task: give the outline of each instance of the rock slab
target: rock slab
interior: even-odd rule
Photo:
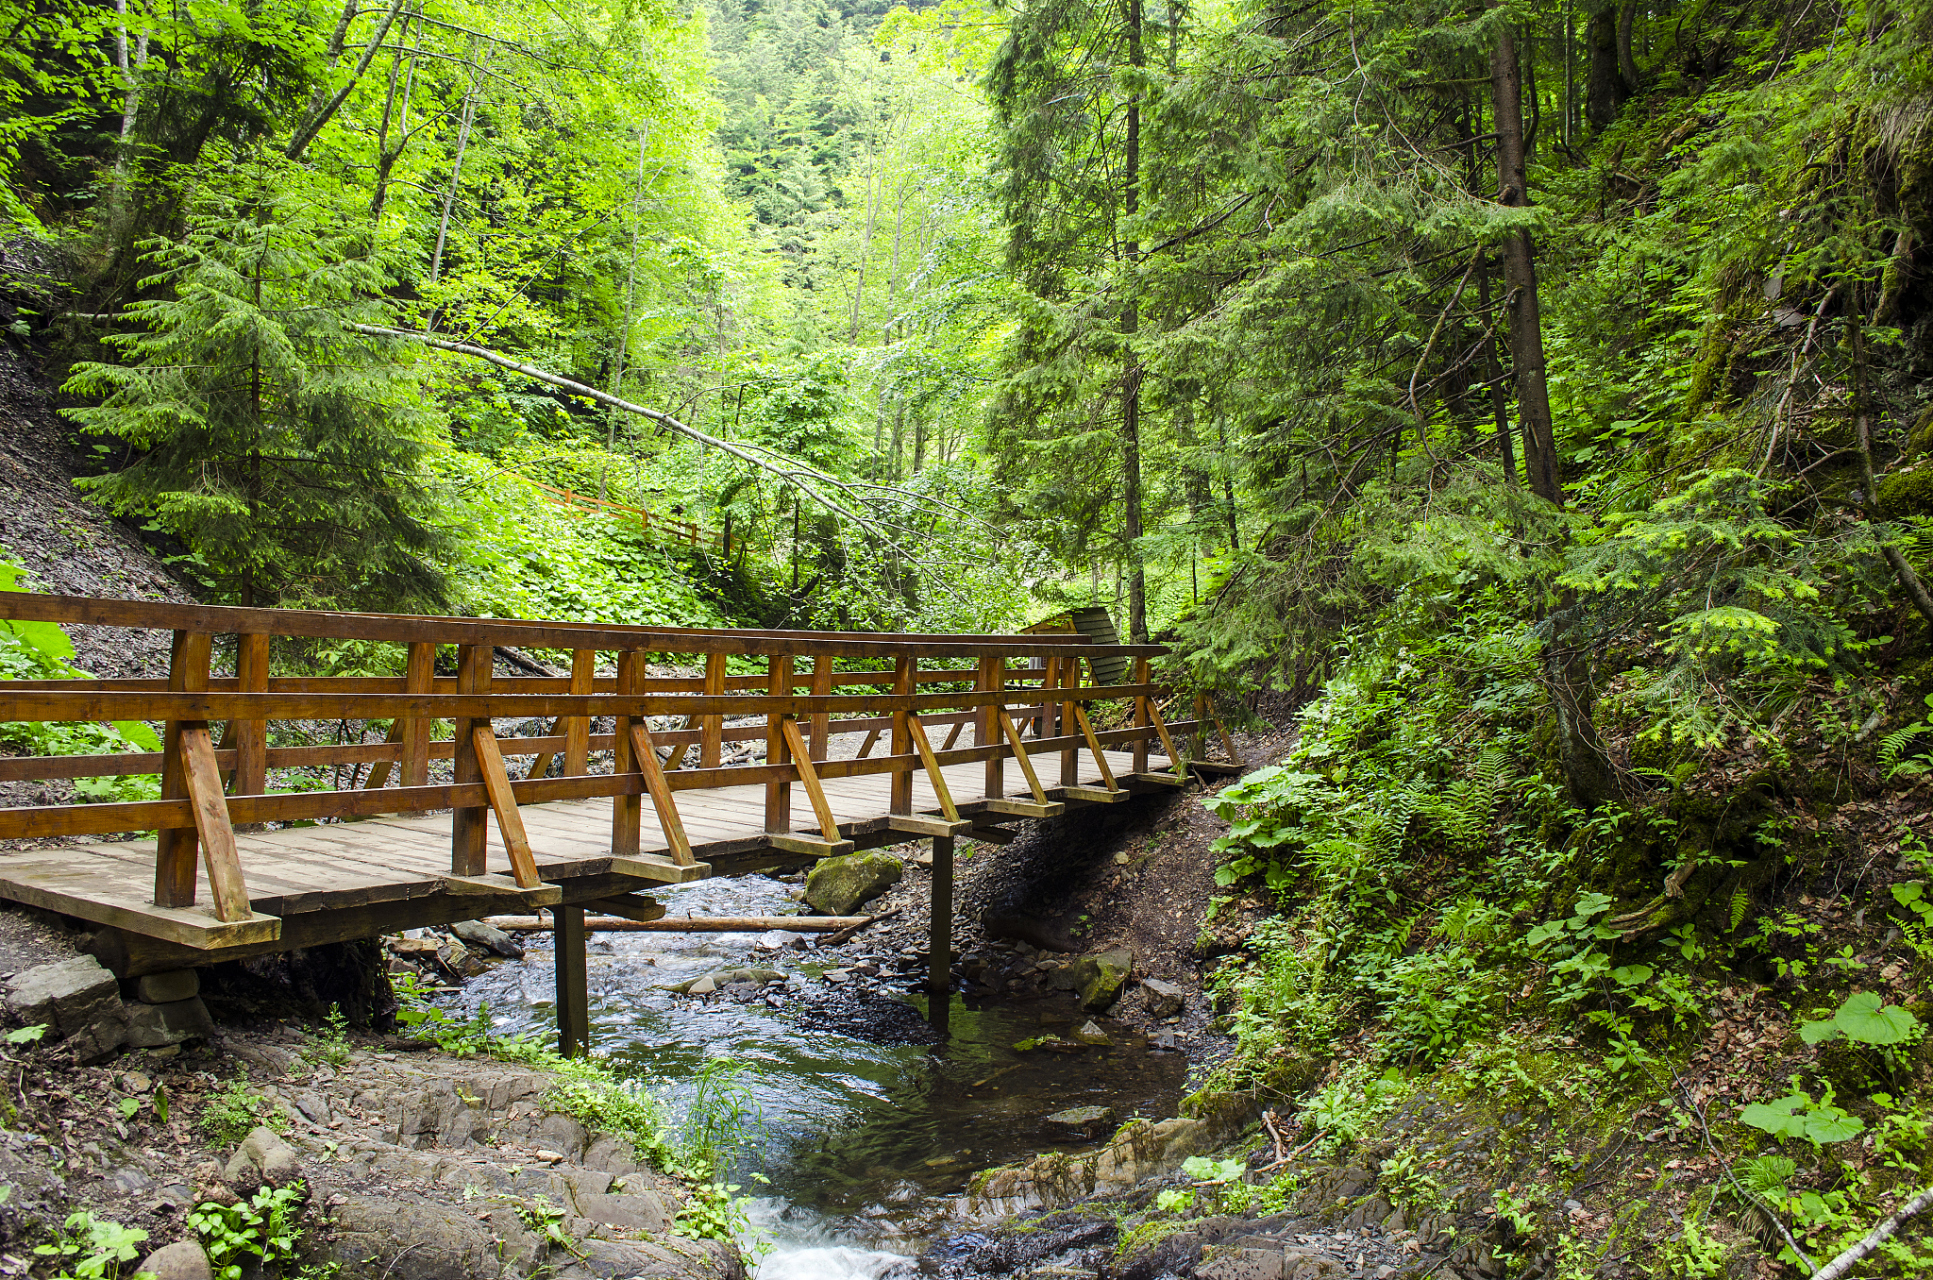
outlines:
[[[865,851],[848,855],[819,860],[807,877],[804,896],[808,904],[821,913],[840,916],[852,914],[859,907],[899,883],[905,872],[899,858],[883,852]]]
[[[122,1010],[118,980],[92,956],[79,956],[72,959],[36,966],[14,976],[8,983],[7,1005],[28,1025],[45,1024],[56,1038],[66,1039],[104,1018],[111,1019]]]

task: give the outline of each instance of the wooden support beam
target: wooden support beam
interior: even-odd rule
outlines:
[[[266,721],[258,719],[231,720],[224,731],[237,753],[232,785],[233,795],[259,795],[265,791],[267,751]],[[242,633],[237,638],[237,674],[238,692],[266,692],[268,688],[270,653],[270,636],[262,633]]]
[[[1066,811],[1065,803],[1057,801],[1029,801],[1006,798],[988,798],[983,801],[984,809],[988,812],[1028,818],[1045,818],[1057,816]]]
[[[1059,789],[1065,800],[1092,803],[1114,803],[1131,799],[1132,792],[1124,789],[1105,789],[1082,786],[1067,786]]]
[[[910,765],[895,765],[891,778],[889,813],[909,815],[912,811],[912,774]],[[891,752],[894,757],[910,756],[912,749],[907,710],[897,710],[893,714]],[[896,659],[894,685],[895,695],[910,695],[915,689],[916,659],[911,656],[901,656]]]
[[[1171,773],[1159,771],[1133,773],[1129,778],[1129,782],[1164,788],[1184,788],[1188,780],[1185,774]]]
[[[507,852],[512,875],[520,889],[536,888],[540,881],[531,846],[493,730],[486,723],[477,725],[473,730],[475,753],[484,785],[497,821],[501,840]]]
[[[841,834],[810,755],[804,747],[796,720],[790,717],[785,717],[780,720],[781,728],[825,841],[835,842],[841,839]]]
[[[483,874],[467,876],[453,874],[442,877],[441,886],[446,893],[456,897],[502,897],[516,899],[527,907],[549,906],[561,902],[563,894],[560,885],[543,883],[527,888],[521,886],[510,876],[499,874]]]
[[[951,984],[950,980],[954,865],[954,839],[950,836],[933,838],[930,897],[928,987],[930,1002],[942,1004],[950,1000]]]
[[[1061,752],[1060,781],[1062,785],[1079,785],[1078,749],[1070,746]],[[1080,686],[1081,663],[1079,658],[1070,656],[1063,659],[1060,672],[1060,689],[1071,690]],[[1079,704],[1064,692],[1058,726],[1061,736],[1072,736]]]
[[[765,783],[764,830],[768,832],[787,832],[791,831],[790,782],[785,777],[775,777]],[[768,713],[766,720],[766,760],[768,764],[787,764],[791,753],[791,742],[783,728],[787,718],[775,713]],[[768,659],[769,684],[767,692],[773,695],[790,697],[793,691],[793,661],[790,655],[775,655]],[[828,834],[828,839],[838,839],[835,832]]]
[[[980,693],[1004,689],[1006,675],[1005,658],[989,654],[979,660],[975,687]],[[999,741],[998,716],[1006,713],[1004,706],[988,705],[976,709],[974,746],[996,745]],[[983,794],[987,796],[1005,795],[1003,758],[996,755],[985,761]],[[950,737],[946,746],[951,747],[952,741]]]
[[[996,708],[1001,729],[1010,745],[1014,758],[1020,767],[1034,800],[1038,803],[1045,803],[1047,798],[1030,756],[1021,739],[1020,733],[1006,708]]]
[[[654,899],[640,895],[624,895],[615,897],[600,899],[583,904],[587,911],[594,911],[636,922],[649,922],[661,919],[666,915],[666,907]]]
[[[712,872],[711,863],[695,862],[688,866],[660,857],[614,857],[610,859],[609,868],[611,873],[657,884],[681,884],[709,878]]]
[[[957,820],[959,815],[942,771],[918,716],[908,711],[904,716],[908,731],[939,802],[941,811],[948,820]]]
[[[1090,722],[1083,704],[1077,702],[1074,706],[1078,724],[1105,783],[1108,791],[1120,790],[1118,784]]]
[[[1152,698],[1148,702],[1150,718],[1169,761],[1169,766],[1174,772],[1181,783],[1186,784],[1186,766],[1181,755],[1177,751],[1171,737],[1158,705]]]
[[[1017,838],[1017,833],[995,826],[972,826],[967,836],[974,840],[1002,847]]]
[[[861,760],[868,758],[869,754],[880,735],[880,731],[877,727],[869,731],[854,758]]]
[[[943,837],[967,834],[974,826],[971,819],[952,820],[931,818],[925,815],[891,815],[886,819],[888,831],[926,837]]]
[[[697,864],[671,789],[658,761],[655,744],[644,721],[631,721],[628,735],[634,767],[642,774],[673,863],[681,867],[691,867]],[[637,847],[633,840],[633,853]]]
[[[487,874],[487,805],[455,807],[452,812],[452,842],[451,875],[468,877]],[[460,718],[455,723],[454,782],[458,785],[481,782],[481,769],[476,750],[475,728],[490,728],[489,719]],[[493,648],[487,645],[467,645],[459,647],[459,691],[468,694],[488,693],[492,672]]]
[[[386,787],[394,762],[386,759],[373,762],[363,789],[368,790],[380,789]],[[405,729],[405,717],[397,717],[392,719],[390,728],[384,740],[385,745],[401,743]]]
[[[616,856],[636,856],[640,851],[642,810],[640,796],[633,794],[613,796],[610,848]],[[630,730],[644,722],[628,717],[617,717],[614,746],[613,774],[620,775],[641,771],[637,742]],[[617,692],[630,694],[642,687],[647,657],[641,650],[627,649],[617,653]],[[652,765],[656,765],[655,750],[652,754]]]
[[[579,776],[588,772],[588,762],[591,721],[589,717],[560,717],[566,739],[563,768],[566,776]],[[574,649],[572,655],[572,664],[569,689],[573,695],[588,695],[594,692],[597,651],[590,649]]]
[[[558,1053],[567,1058],[583,1057],[589,1050],[588,974],[584,909],[581,905],[558,907],[553,914],[555,920],[554,951],[556,990],[555,1008],[558,1026]]]
[[[836,857],[854,852],[857,844],[851,840],[828,841],[787,833],[767,833],[763,838],[771,847],[789,853],[818,858]]]
[[[175,827],[160,827],[157,832],[156,869],[154,904],[159,907],[191,907],[196,899],[197,826],[186,824]],[[212,635],[199,632],[178,631],[174,633],[168,682],[171,692],[200,692],[208,687]],[[181,738],[185,727],[205,727],[206,721],[169,720],[164,727],[162,799],[186,799],[190,792]]]
[[[194,811],[196,832],[203,855],[216,919],[226,924],[247,920],[252,914],[209,730],[205,724],[183,724],[178,739],[188,796]]]

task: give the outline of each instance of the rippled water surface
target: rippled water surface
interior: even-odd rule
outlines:
[[[819,974],[853,962],[852,948],[763,950],[754,934],[615,933],[591,935],[589,966],[593,1049],[625,1073],[651,1080],[677,1113],[688,1107],[707,1056],[729,1056],[763,1116],[763,1134],[741,1157],[737,1179],[766,1195],[753,1208],[754,1227],[774,1246],[759,1269],[760,1280],[839,1280],[890,1275],[936,1230],[949,1229],[943,1213],[974,1171],[1053,1146],[1073,1148],[1081,1142],[1043,1122],[1050,1112],[1095,1103],[1114,1107],[1119,1117],[1172,1114],[1185,1066],[1179,1055],[1153,1053],[1125,1027],[1103,1022],[1117,1048],[1074,1055],[1015,1051],[1014,1042],[1073,1025],[1078,1012],[1070,1000],[981,1003],[953,996],[944,1038],[925,1026],[926,1001],[889,967],[872,991],[828,987]],[[529,957],[473,980],[454,1000],[466,1011],[485,1001],[501,1030],[553,1030],[554,973],[547,935],[531,935]],[[705,881],[655,892],[673,916],[782,915],[798,910],[783,882],[755,876]],[[755,1003],[680,996],[661,989],[720,967],[754,964],[786,974]]]

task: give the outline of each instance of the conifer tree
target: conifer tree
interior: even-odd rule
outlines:
[[[381,323],[388,318],[377,296],[387,279],[365,236],[295,189],[287,169],[253,160],[230,172],[245,195],[204,193],[179,240],[148,242],[145,259],[158,269],[143,285],[152,295],[124,313],[143,328],[109,336],[123,361],[80,363],[66,389],[101,401],[68,413],[89,432],[123,442],[136,458],[123,467],[79,482],[116,514],[146,516],[189,548],[191,568],[223,599],[242,604],[422,608],[440,605],[446,593],[437,558],[445,549],[419,468],[432,427],[404,350],[347,329],[349,321]]]

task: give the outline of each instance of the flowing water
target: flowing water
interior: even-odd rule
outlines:
[[[1076,1149],[1095,1140],[1054,1129],[1044,1117],[1066,1108],[1095,1104],[1113,1107],[1117,1118],[1172,1115],[1186,1065],[1179,1055],[1156,1053],[1126,1028],[1102,1021],[1117,1047],[1074,1055],[1016,1051],[1015,1042],[1070,1027],[1079,1015],[1071,999],[985,1002],[952,996],[944,1038],[926,1025],[926,997],[906,991],[916,976],[887,974],[871,991],[830,987],[820,974],[853,962],[854,948],[767,949],[754,934],[613,933],[591,935],[589,977],[593,1046],[618,1071],[649,1081],[677,1115],[689,1110],[708,1057],[727,1058],[763,1119],[758,1138],[741,1152],[734,1179],[759,1196],[751,1215],[758,1236],[771,1246],[758,1270],[759,1280],[846,1280],[911,1274],[910,1260],[932,1236],[964,1230],[955,1208],[970,1173],[1045,1149]],[[546,935],[528,935],[528,959],[499,966],[452,997],[465,1012],[486,1001],[500,1031],[551,1030],[554,973]],[[672,915],[781,915],[798,910],[784,882],[752,875],[654,891]],[[682,996],[660,989],[722,967],[754,965],[785,974],[753,1002]]]

